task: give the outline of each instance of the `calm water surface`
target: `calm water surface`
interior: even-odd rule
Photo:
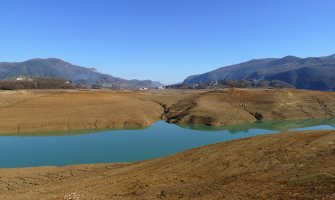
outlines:
[[[293,120],[260,122],[235,126],[215,127],[217,128],[202,126],[185,126],[181,127],[173,124],[169,124],[163,121],[158,122],[146,129],[136,130],[111,130],[99,132],[87,132],[84,134],[69,132],[50,133],[44,134],[35,134],[16,136],[0,136],[0,168],[41,166],[52,165],[60,166],[61,165],[110,162],[126,162],[137,161],[165,156],[193,148],[224,141],[266,134],[271,134],[289,130],[314,130],[335,129],[335,119],[314,119],[310,120]]]

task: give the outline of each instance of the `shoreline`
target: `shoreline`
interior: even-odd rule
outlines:
[[[267,133],[259,135],[253,135],[246,137],[239,138],[216,142],[215,143],[203,145],[198,147],[194,147],[189,149],[183,150],[179,152],[163,156],[141,160],[132,161],[118,162],[107,162],[85,163],[68,164],[60,165],[39,165],[35,166],[13,167],[0,167],[0,171],[2,168],[3,170],[8,169],[25,169],[46,168],[56,168],[77,167],[83,166],[98,165],[115,165],[113,164],[120,165],[125,165],[138,163],[145,162],[152,160],[160,159],[165,158],[179,154],[197,149],[205,148],[208,146],[210,146],[222,143],[231,142],[253,138],[256,138],[269,135],[288,133],[292,134],[293,133],[301,134],[303,132],[309,133],[312,132],[334,132],[335,134],[335,128],[333,129],[327,129],[305,130],[290,130],[282,132],[279,131],[274,133]],[[47,137],[49,136],[47,135],[43,135]],[[69,135],[64,135],[67,136]],[[29,137],[31,136],[26,136]]]
[[[261,199],[265,199],[277,197],[293,198],[295,193],[300,198],[323,197],[334,197],[335,191],[334,173],[335,169],[332,161],[335,145],[335,131],[310,131],[290,132],[257,136],[213,144],[189,150],[165,157],[131,163],[85,164],[56,167],[9,168],[0,170],[1,177],[0,182],[0,198],[19,199],[23,197],[28,198],[62,199],[66,196],[75,194],[79,197],[85,199],[95,198],[102,199],[106,198],[129,199],[139,198],[154,199],[163,193],[166,198],[173,199],[179,199],[181,194],[184,198],[192,198],[201,199],[216,198],[225,199],[251,197]],[[262,193],[258,192],[258,188],[262,188]],[[248,190],[249,186],[255,190]],[[210,186],[210,190],[206,189]]]
[[[197,124],[179,124],[171,123],[165,120],[159,120],[154,122],[148,126],[142,127],[136,127],[132,128],[130,127],[126,128],[120,127],[121,128],[99,129],[87,129],[65,130],[53,130],[45,132],[34,132],[12,133],[6,133],[0,134],[0,137],[16,136],[19,137],[42,136],[59,136],[78,135],[93,134],[103,132],[109,132],[126,130],[143,130],[148,129],[154,125],[154,124],[162,121],[169,124],[176,125],[182,128],[189,129],[199,130],[214,131],[212,132],[227,130],[234,130],[235,127],[242,128],[253,128],[266,129],[274,123],[278,123],[279,125],[275,127],[267,129],[273,131],[291,131],[288,127],[284,126],[287,124],[290,128],[302,128],[310,126],[304,124],[315,121],[312,125],[314,126],[323,125],[331,125],[335,124],[335,118],[306,118],[304,119],[294,119],[272,120],[261,120],[248,123],[244,123],[218,126],[213,125]]]
[[[289,89],[235,89],[233,90],[203,90],[199,91],[181,90],[145,91],[109,91],[105,90],[97,91],[79,91],[53,90],[49,91],[29,90],[22,91],[0,92],[0,116],[3,124],[0,128],[0,135],[10,135],[10,134],[57,131],[72,131],[127,128],[145,128],[160,120],[165,120],[170,123],[181,125],[193,124],[206,125],[216,127],[254,122],[260,120],[276,120],[322,118],[335,118],[335,92],[324,92]]]

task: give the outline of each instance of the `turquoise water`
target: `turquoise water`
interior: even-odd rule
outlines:
[[[260,122],[235,126],[218,127],[194,126],[186,126],[182,127],[162,121],[156,123],[147,129],[133,130],[113,130],[97,132],[87,132],[84,134],[69,132],[68,135],[64,132],[55,134],[52,136],[43,136],[43,134],[18,136],[0,136],[0,168],[25,167],[55,165],[55,166],[75,164],[94,163],[121,162],[127,162],[138,161],[165,156],[197,147],[220,142],[230,140],[266,134],[271,134],[289,130],[306,130],[335,129],[335,119],[318,119],[316,120],[300,120],[280,121]]]

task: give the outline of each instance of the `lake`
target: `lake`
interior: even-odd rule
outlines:
[[[79,132],[57,132],[0,136],[0,168],[26,167],[41,166],[48,166],[52,165],[57,166],[75,164],[102,163],[117,162],[131,162],[161,157],[184,151],[193,148],[224,141],[266,134],[272,134],[290,130],[318,130],[335,129],[335,119],[310,119],[308,120],[287,120],[260,122],[230,126],[215,127],[188,125],[189,126],[180,126],[160,121],[145,129],[133,130],[107,130]]]

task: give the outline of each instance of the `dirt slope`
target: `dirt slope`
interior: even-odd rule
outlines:
[[[280,90],[270,89],[262,90],[264,89],[231,89],[223,91],[212,91],[200,93],[195,95],[190,98],[186,98],[170,106],[167,118],[169,122],[183,124],[188,124],[227,125],[256,121],[260,119],[266,120],[287,119],[331,118],[335,117],[335,92],[324,92],[301,90],[294,90],[284,89]]]
[[[7,133],[38,132],[44,131],[61,130],[91,129],[108,128],[137,127],[148,126],[159,119],[163,110],[159,104],[148,101],[144,101],[139,98],[135,94],[127,92],[83,91],[58,91],[52,92],[35,91],[23,93],[14,92],[8,95],[0,93],[4,103],[0,107],[0,115],[1,121],[0,133]],[[7,105],[5,104],[10,96],[13,100]],[[16,98],[12,97],[16,93]]]
[[[279,134],[261,136],[216,144],[191,150],[171,156],[137,163],[86,165],[59,167],[49,167],[14,169],[0,169],[0,199],[335,199],[335,131],[311,131],[307,132],[290,132]]]
[[[255,121],[261,118],[265,120],[280,119],[302,119],[335,117],[335,92],[322,92],[299,90],[290,90],[236,89],[232,90],[207,91],[203,90],[180,90],[148,91],[144,92],[138,91],[77,91],[71,90],[63,91],[59,90],[51,91],[12,91],[8,92],[0,91],[0,115],[1,121],[0,134],[20,134],[28,132],[40,132],[64,130],[76,130],[118,128],[127,128],[146,127],[159,120],[163,119],[172,123],[185,124],[191,123],[196,124],[219,125],[235,124]]]

